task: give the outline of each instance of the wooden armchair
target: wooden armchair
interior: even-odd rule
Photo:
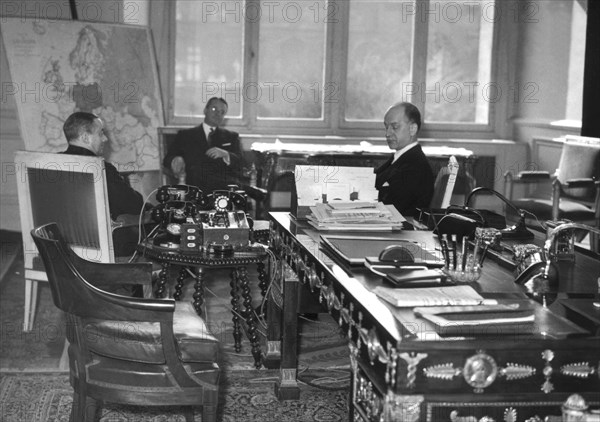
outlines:
[[[527,211],[533,214],[540,220],[553,220],[566,219],[598,228],[600,227],[600,138],[596,138],[576,136],[567,136],[564,141],[558,168],[554,174],[544,171],[524,171],[514,175],[510,172],[505,173],[505,195],[516,207]],[[532,194],[522,198],[512,198],[514,184],[536,185],[537,189]],[[591,245],[593,249],[597,247],[597,239]]]
[[[112,234],[112,227],[109,211],[103,158],[38,152],[18,151],[15,156],[18,195],[24,254],[25,296],[23,331],[29,331],[33,327],[37,302],[38,282],[48,280],[33,240],[29,234],[34,227],[51,222],[56,222],[62,227],[65,239],[78,254],[90,260],[101,262],[115,262]]]
[[[204,322],[195,312],[190,303],[177,302],[171,299],[150,299],[126,297],[103,291],[103,287],[119,284],[151,284],[151,263],[104,264],[85,260],[73,253],[60,233],[56,224],[47,224],[31,231],[31,235],[39,251],[47,272],[54,304],[66,314],[69,351],[70,381],[74,391],[71,421],[93,422],[99,403],[109,402],[145,406],[189,406],[186,421],[193,421],[193,406],[202,406],[202,422],[214,422],[216,418],[220,369],[217,364],[218,342],[209,332]]]

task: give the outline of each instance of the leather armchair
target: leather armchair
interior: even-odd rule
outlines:
[[[186,420],[193,421],[193,406],[202,406],[202,421],[216,421],[216,416],[220,370],[217,364],[219,345],[190,304],[169,299],[149,299],[122,296],[106,291],[119,284],[151,284],[151,263],[112,264],[91,262],[77,256],[66,243],[55,222],[33,229],[31,233],[46,268],[54,304],[67,315],[67,338],[70,343],[69,350],[70,381],[74,391],[71,421],[93,421],[99,401],[146,406],[189,406]]]

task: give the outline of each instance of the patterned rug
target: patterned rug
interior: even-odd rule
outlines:
[[[263,421],[290,422],[317,421],[330,422],[347,420],[348,410],[348,392],[347,388],[337,389],[323,389],[301,384],[301,400],[279,402],[273,394],[273,382],[277,376],[276,371],[233,371],[226,374],[220,389],[218,420],[225,422]],[[72,390],[68,380],[68,375],[63,373],[48,373],[44,374],[22,373],[13,374],[3,373],[0,377],[0,397],[2,422],[48,422],[69,421],[72,399]],[[175,407],[157,407],[121,406],[107,404],[98,410],[97,419],[101,422],[160,422],[185,421],[182,409]],[[319,371],[318,377],[312,381],[328,377],[327,372]],[[195,421],[201,421],[201,409],[195,411]]]

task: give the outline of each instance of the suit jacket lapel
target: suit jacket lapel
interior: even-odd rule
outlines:
[[[392,155],[389,159],[377,168],[375,169],[375,173],[378,174],[386,170],[392,163],[394,156]]]

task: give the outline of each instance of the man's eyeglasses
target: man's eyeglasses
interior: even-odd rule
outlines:
[[[227,110],[225,109],[219,109],[216,107],[211,107],[208,109],[212,112],[219,112],[221,114],[226,114]]]

